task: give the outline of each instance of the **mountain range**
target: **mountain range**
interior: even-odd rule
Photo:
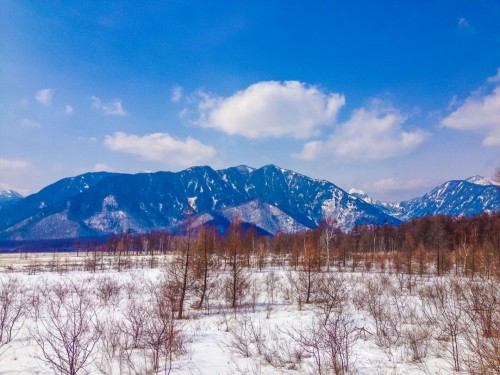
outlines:
[[[392,203],[374,200],[361,190],[354,189],[350,189],[349,193],[354,195],[389,215],[404,221],[423,216],[440,214],[452,216],[459,216],[463,215],[470,216],[484,212],[500,211],[500,186],[496,183],[481,176],[474,176],[464,180],[454,180],[448,181],[433,189],[428,193],[423,196],[406,201],[396,203]]]
[[[331,217],[336,219],[341,230],[348,231],[358,224],[396,224],[424,215],[445,214],[457,216],[500,210],[500,187],[478,176],[465,180],[449,181],[421,197],[397,203],[375,201],[359,190],[352,190],[348,193],[331,182],[309,178],[301,174],[272,165],[268,165],[257,169],[241,166],[218,170],[207,167],[194,167],[178,172],[163,172],[130,174],[98,172],[63,179],[25,198],[14,192],[9,195],[0,191],[0,240],[33,240],[103,236],[125,232],[144,233],[154,230],[164,230],[174,233],[182,231],[188,219],[195,225],[216,224],[222,232],[236,216],[240,218],[244,225],[253,225],[259,232],[273,235],[279,232],[291,233],[316,227],[324,218]]]

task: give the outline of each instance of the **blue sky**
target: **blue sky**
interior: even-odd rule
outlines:
[[[326,179],[343,188],[359,187],[375,198],[395,201],[419,196],[443,181],[481,174],[489,177],[500,163],[500,7],[499,1],[270,1],[187,1],[129,2],[15,1],[0,1],[0,186],[29,194],[61,178],[90,171],[105,170],[131,173],[162,170],[178,171],[193,165],[209,165],[217,169],[242,164],[258,167],[271,163],[317,178]]]

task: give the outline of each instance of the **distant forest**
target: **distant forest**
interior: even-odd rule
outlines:
[[[463,275],[500,276],[500,211],[471,217],[452,217],[440,215],[417,218],[397,226],[387,224],[382,226],[366,225],[356,226],[352,231],[345,233],[338,229],[335,220],[324,220],[316,229],[293,234],[279,233],[272,237],[259,234],[253,227],[245,228],[239,220],[234,220],[222,235],[215,227],[188,228],[183,235],[172,235],[165,232],[154,232],[139,235],[128,233],[113,236],[104,241],[93,241],[77,240],[72,243],[71,250],[82,253],[93,253],[96,260],[98,256],[110,256],[120,258],[116,267],[121,269],[131,266],[130,257],[141,255],[154,256],[178,251],[191,253],[193,263],[202,261],[207,257],[214,257],[223,262],[230,262],[230,258],[238,258],[243,266],[259,268],[286,265],[314,270],[333,270],[398,272],[417,275],[453,273]]]

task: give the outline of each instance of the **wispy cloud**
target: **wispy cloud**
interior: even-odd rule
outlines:
[[[74,109],[71,105],[67,104],[66,106],[65,104],[65,113],[69,115],[73,114],[74,110]]]
[[[28,161],[21,159],[11,159],[0,157],[0,170],[11,170],[9,171],[22,170],[27,168],[31,165]]]
[[[213,96],[202,91],[198,93],[199,98],[198,107],[200,115],[198,124],[204,127],[218,130],[231,135],[238,135],[253,139],[279,137],[290,137],[302,139],[317,135],[321,127],[330,124],[334,121],[339,109],[345,104],[345,97],[336,93],[326,93],[316,86],[307,84],[297,81],[267,81],[256,83],[241,91],[237,92],[232,96],[224,98]]]
[[[96,163],[94,166],[94,171],[98,172],[105,171],[110,171],[111,169],[107,164],[103,163]]]
[[[91,99],[92,104],[92,108],[102,111],[106,115],[127,116],[128,114],[124,109],[122,104],[122,100],[118,98],[113,99],[111,102],[102,102],[97,96],[92,96]]]
[[[379,193],[410,191],[412,190],[424,188],[429,187],[430,185],[429,181],[425,179],[412,179],[406,180],[400,179],[400,180],[390,177],[392,178],[386,178],[380,179],[372,183],[369,187],[372,191]]]
[[[488,79],[488,82],[498,84],[493,90],[485,94],[472,94],[467,98],[463,104],[441,121],[441,125],[447,127],[459,130],[475,132],[484,135],[483,144],[487,146],[496,146],[500,145],[500,84],[500,68],[497,75]]]
[[[313,160],[320,156],[334,156],[345,159],[374,160],[387,159],[411,152],[430,135],[426,132],[419,129],[408,131],[402,128],[408,117],[401,114],[397,109],[386,103],[376,100],[367,108],[363,107],[354,111],[349,120],[336,126],[334,132],[324,141],[314,141],[306,143],[301,151],[294,156],[304,160]]]
[[[176,103],[180,102],[183,96],[183,88],[180,86],[174,86],[171,92],[171,101],[175,103]]]
[[[459,17],[457,21],[458,26],[462,28],[469,28],[470,26],[469,21],[464,17]]]
[[[23,118],[21,121],[21,125],[26,128],[40,128],[43,126],[38,122],[27,118]]]
[[[136,155],[150,161],[160,162],[166,165],[177,167],[185,167],[200,164],[205,164],[211,160],[215,156],[216,152],[212,146],[206,145],[194,138],[188,137],[184,140],[177,138],[166,133],[159,133],[147,134],[143,136],[121,132],[117,132],[112,135],[105,136],[105,143],[106,147],[114,151],[118,151]]]
[[[54,90],[53,90],[49,88],[44,88],[46,89],[39,90],[35,95],[35,99],[40,103],[45,106],[49,106],[51,105],[54,93]]]
[[[322,152],[324,149],[324,142],[320,141],[310,141],[305,144],[300,152],[298,153],[293,154],[293,156],[299,159],[308,161],[313,160],[320,156]]]
[[[495,83],[500,82],[500,68],[497,68],[497,74],[494,76],[488,77],[487,81],[491,83]]]

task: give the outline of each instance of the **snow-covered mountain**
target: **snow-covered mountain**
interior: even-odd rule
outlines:
[[[465,181],[475,184],[484,186],[495,185],[500,185],[500,183],[498,183],[492,180],[479,175],[475,175],[466,179]]]
[[[367,223],[380,224],[387,223],[398,224],[399,220],[384,213],[375,207],[349,194],[330,182],[311,178],[273,165],[269,165],[258,169],[240,166],[216,171],[209,167],[193,167],[177,173],[165,172],[130,174],[91,173],[59,181],[20,201],[13,206],[0,212],[0,237],[6,239],[45,239],[103,235],[128,231],[139,233],[155,230],[167,230],[173,232],[181,230],[188,214],[199,223],[217,224],[222,231],[236,215],[247,225],[255,225],[261,232],[274,234],[280,231],[288,233],[316,227],[323,218],[332,216],[337,219],[341,229],[347,230],[358,224]]]
[[[391,203],[374,200],[361,190],[351,189],[350,193],[371,204],[387,214],[404,221],[423,216],[441,214],[445,215],[458,216],[463,215],[470,216],[483,212],[500,211],[500,186],[489,180],[481,176],[474,176],[464,180],[451,180],[435,188],[423,196],[406,201],[395,203]]]
[[[348,193],[330,182],[310,178],[301,174],[272,165],[268,165],[257,169],[241,166],[218,170],[207,167],[193,167],[176,173],[165,172],[130,174],[108,173],[90,173],[61,180],[28,197],[20,199],[0,209],[0,238],[14,240],[55,239],[116,234],[125,232],[142,233],[154,230],[166,230],[174,233],[184,230],[188,216],[195,225],[208,224],[218,226],[222,232],[236,216],[240,218],[245,226],[253,225],[261,233],[274,234],[278,232],[290,233],[316,227],[323,218],[334,217],[342,230],[348,230],[359,224],[398,224],[402,221],[426,215],[443,214],[456,216],[477,214],[482,212],[500,210],[500,187],[479,176],[464,180],[449,181],[418,198],[398,203],[390,203],[373,200],[362,191],[352,190]]]
[[[23,196],[15,191],[11,190],[3,189],[0,188],[0,211],[3,208],[7,207],[15,203],[23,198]]]

